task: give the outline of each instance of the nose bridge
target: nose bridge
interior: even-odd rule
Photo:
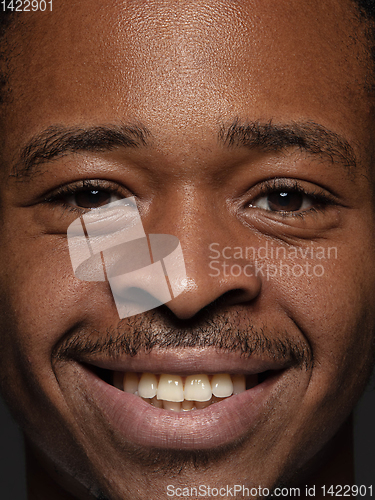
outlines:
[[[147,232],[170,234],[176,236],[180,242],[183,254],[188,278],[196,280],[199,273],[203,279],[205,269],[207,272],[210,260],[209,255],[211,244],[217,241],[224,242],[235,237],[228,233],[230,222],[223,213],[223,207],[218,207],[215,196],[210,197],[204,190],[187,189],[167,196],[166,200],[162,207],[157,209],[157,221],[152,217],[152,224],[147,227]]]

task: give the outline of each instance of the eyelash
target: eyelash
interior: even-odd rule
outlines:
[[[98,190],[105,191],[112,195],[118,195],[121,197],[125,197],[124,191],[114,183],[102,180],[88,180],[86,179],[75,183],[63,186],[54,191],[51,195],[45,198],[44,202],[52,204],[58,204],[65,210],[71,212],[80,214],[85,213],[91,209],[88,209],[77,207],[64,202],[63,198],[70,195],[73,196],[83,191]]]
[[[281,192],[298,193],[309,198],[314,202],[315,206],[301,211],[268,211],[279,216],[285,217],[297,217],[302,218],[311,213],[323,212],[329,205],[334,205],[336,204],[333,198],[327,194],[325,190],[322,189],[309,191],[296,180],[282,179],[271,179],[262,183],[260,190],[255,199],[255,201],[276,192]],[[251,201],[246,207],[258,208],[251,204]]]

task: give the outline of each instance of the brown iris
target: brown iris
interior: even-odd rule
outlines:
[[[303,194],[298,192],[292,192],[285,191],[281,192],[275,192],[268,195],[267,198],[269,209],[273,211],[285,211],[289,212],[296,211],[300,210],[303,204]]]
[[[104,190],[93,189],[89,190],[83,190],[75,193],[74,197],[74,201],[76,205],[82,208],[94,208],[99,207],[106,204],[110,202],[111,198],[111,193]]]

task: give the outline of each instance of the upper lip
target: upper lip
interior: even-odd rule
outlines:
[[[234,352],[219,351],[213,348],[188,348],[174,349],[155,349],[148,353],[141,352],[134,356],[126,355],[114,358],[103,356],[99,353],[82,355],[76,361],[101,368],[114,371],[128,371],[178,374],[182,376],[199,373],[210,373],[255,374],[270,370],[280,370],[290,367],[293,363],[291,359],[276,360],[265,352],[261,355],[244,356]]]

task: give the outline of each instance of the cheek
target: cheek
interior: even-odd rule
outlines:
[[[357,397],[364,386],[370,373],[374,358],[373,345],[375,318],[374,310],[371,298],[375,293],[375,279],[373,270],[366,265],[366,261],[346,247],[337,247],[337,259],[334,252],[330,258],[310,260],[310,276],[304,274],[300,277],[295,277],[283,282],[274,283],[278,288],[276,300],[280,301],[284,309],[310,345],[313,355],[314,364],[310,385],[315,397],[324,399],[341,398],[344,392],[348,404]],[[318,270],[317,276],[313,271],[315,265]],[[366,255],[371,255],[371,249],[367,249]]]
[[[13,240],[13,244],[8,244],[1,249],[0,256],[2,261],[8,263],[0,271],[0,310],[1,332],[0,336],[2,373],[10,375],[12,379],[19,379],[22,373],[25,379],[32,374],[39,379],[51,375],[51,351],[68,331],[82,325],[99,322],[103,316],[103,310],[112,311],[112,299],[105,283],[87,283],[74,278],[66,240],[57,241],[57,237],[47,235],[22,241]]]
[[[87,284],[74,278],[71,267],[67,245],[58,245],[53,239],[46,236],[22,242],[13,240],[13,244],[2,246],[0,253],[1,261],[9,263],[0,270],[0,361],[1,373],[0,384],[1,392],[16,419],[31,440],[43,448],[47,454],[71,448],[70,456],[78,457],[79,452],[72,443],[71,433],[78,432],[62,396],[60,387],[51,363],[51,352],[68,331],[90,321],[98,321],[103,308],[110,308],[103,299],[106,295],[97,289],[100,284]],[[72,468],[78,470],[87,460],[82,456]],[[47,428],[43,423],[47,414],[50,424]]]

